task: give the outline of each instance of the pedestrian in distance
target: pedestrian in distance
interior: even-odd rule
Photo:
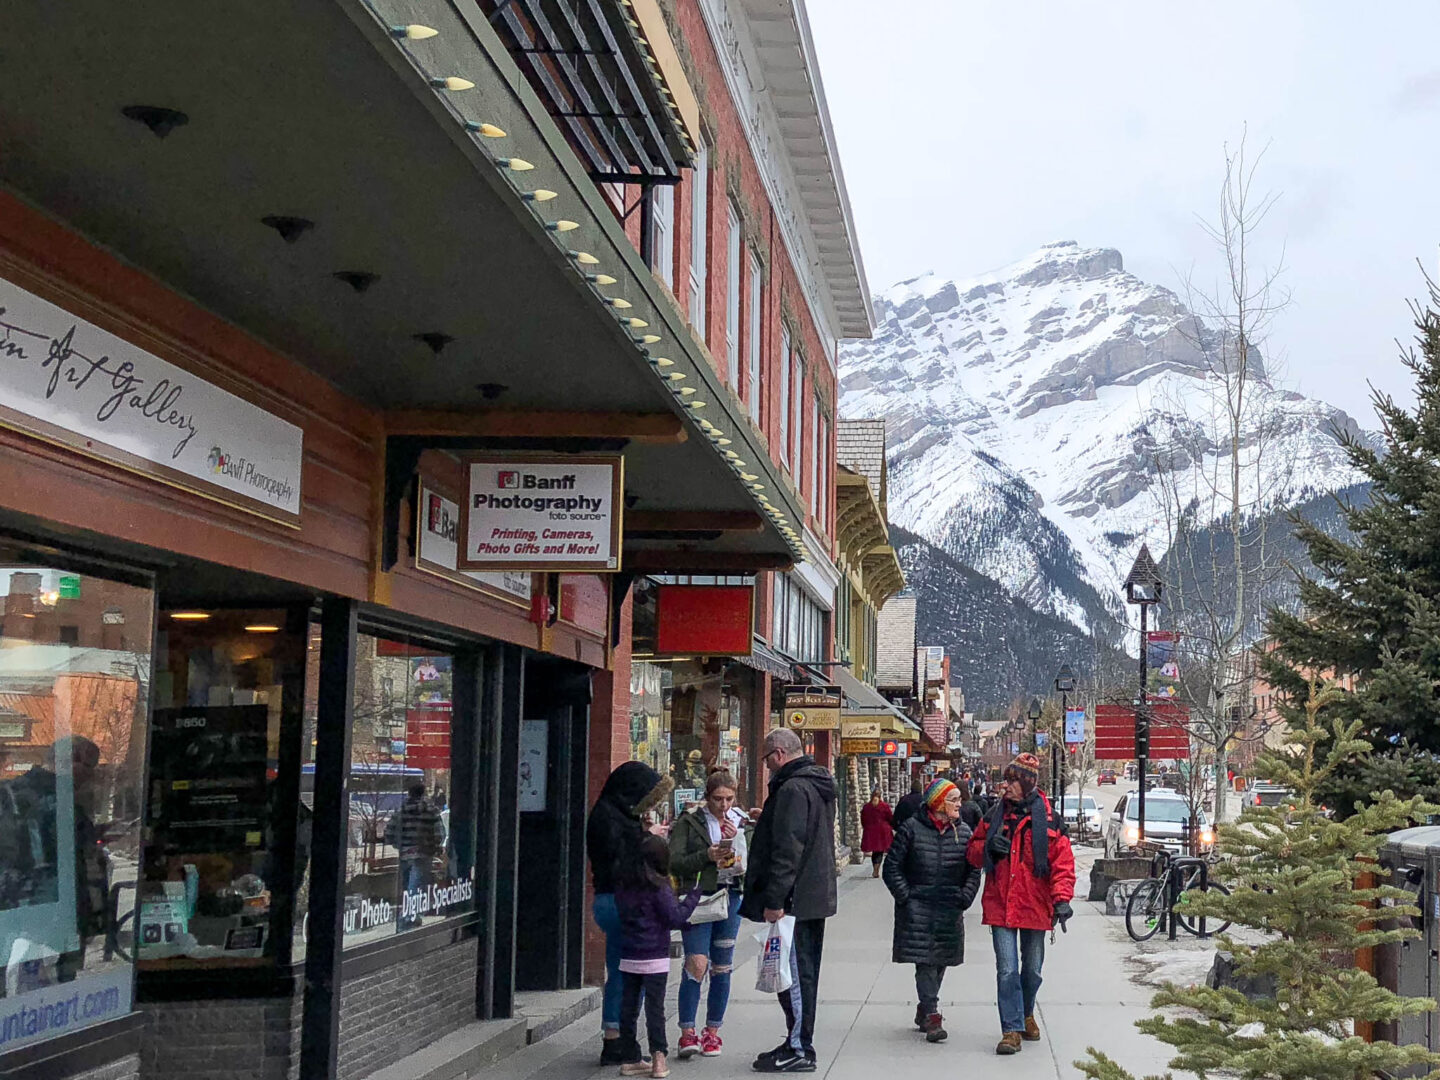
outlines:
[[[956,781],[956,786],[961,795],[962,802],[960,814],[960,818],[972,833],[978,826],[984,814],[982,806],[971,790],[968,781]]]
[[[884,882],[896,901],[891,960],[903,964],[914,964],[918,1003],[914,1022],[932,1044],[947,1037],[939,1007],[939,993],[946,969],[964,962],[963,912],[971,906],[980,885],[981,871],[969,864],[967,853],[972,831],[961,819],[963,800],[961,790],[950,780],[938,779],[925,791],[925,809],[907,820],[897,832],[884,869]]]
[[[717,767],[707,778],[703,804],[678,818],[670,833],[671,874],[683,885],[696,880],[706,905],[723,904],[724,916],[697,922],[699,911],[682,930],[684,959],[678,996],[678,1015],[681,1035],[676,1055],[683,1060],[698,1054],[708,1057],[719,1056],[723,1046],[720,1031],[729,1001],[734,952],[740,924],[745,867],[748,861],[747,835],[748,816],[735,806],[737,784],[729,772]],[[709,981],[705,1027],[698,1037],[695,1030],[702,984],[708,973]],[[724,901],[714,899],[723,889]]]
[[[617,872],[622,863],[631,858],[648,832],[642,818],[668,799],[674,782],[641,761],[628,761],[618,766],[607,779],[590,814],[586,831],[586,848],[591,867],[594,890],[593,917],[606,939],[606,977],[602,1001],[602,1065],[621,1064],[619,1037],[623,988],[620,969],[621,953],[621,928],[615,895]]]
[[[837,790],[832,775],[804,752],[798,735],[781,727],[765,735],[763,761],[770,773],[768,796],[751,840],[749,865],[742,914],[748,920],[775,923],[788,914],[795,918],[790,959],[791,987],[778,995],[786,1021],[787,1039],[774,1049],[757,1056],[752,1067],[759,1072],[815,1072],[816,1062],[813,1037],[826,921],[837,909],[834,828]]]
[[[986,870],[982,902],[983,924],[990,927],[997,966],[997,1001],[1003,1035],[996,1054],[1009,1055],[1021,1050],[1022,1041],[1038,1041],[1042,1036],[1033,1015],[1045,954],[1045,936],[1058,923],[1063,931],[1073,914],[1071,907],[1076,877],[1073,852],[1063,824],[1038,786],[1040,763],[1034,754],[1021,753],[1004,770],[999,801],[974,832],[967,849],[970,866]]]
[[[860,817],[862,827],[861,852],[869,852],[873,867],[872,878],[880,877],[882,864],[893,840],[893,812],[882,796],[878,787],[872,791],[870,799],[862,809]]]
[[[619,1038],[622,1076],[649,1076],[658,1079],[669,1076],[665,1008],[671,930],[683,928],[699,901],[701,893],[697,882],[681,900],[677,898],[671,883],[669,845],[665,839],[649,833],[628,853],[617,874],[615,899],[621,925],[621,961],[622,999]],[[643,1060],[636,1031],[643,994],[650,1061]]]
[[[892,821],[892,828],[897,831],[906,820],[921,810],[924,806],[924,783],[917,777],[912,780],[910,792],[901,798],[894,809]]]

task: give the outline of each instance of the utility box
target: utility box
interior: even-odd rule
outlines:
[[[1376,977],[1381,985],[1403,996],[1433,998],[1440,994],[1440,826],[1426,825],[1393,832],[1380,852],[1381,881],[1389,884],[1413,894],[1412,902],[1421,915],[1403,919],[1420,931],[1420,937],[1376,948]],[[1420,1044],[1433,1051],[1440,1048],[1440,1025],[1434,1012],[1405,1016],[1397,1023],[1377,1026],[1376,1036],[1401,1045]],[[1396,1077],[1422,1076],[1426,1070],[1420,1067],[1395,1073]],[[1388,929],[1403,924],[1401,919],[1381,917],[1381,925]]]

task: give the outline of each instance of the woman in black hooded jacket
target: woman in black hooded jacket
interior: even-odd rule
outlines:
[[[931,1043],[947,1038],[937,1000],[946,968],[963,963],[964,947],[963,914],[973,901],[981,881],[981,872],[970,866],[966,856],[972,830],[961,820],[962,793],[950,780],[936,779],[925,792],[925,805],[897,831],[883,870],[883,881],[896,900],[892,956],[895,963],[915,964],[918,1002],[915,1023]]]
[[[601,1064],[620,1064],[622,1054],[619,1037],[623,988],[619,966],[621,959],[621,925],[615,901],[616,872],[629,851],[637,851],[644,834],[643,815],[667,800],[674,782],[640,761],[627,761],[611,772],[588,818],[586,833],[586,850],[590,863],[595,896],[593,908],[594,921],[606,935],[606,979],[602,1004],[603,1045]]]

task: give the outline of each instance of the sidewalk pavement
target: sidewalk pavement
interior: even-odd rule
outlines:
[[[994,959],[988,931],[980,924],[979,900],[966,916],[966,963],[948,972],[940,1000],[950,1038],[944,1044],[929,1045],[913,1026],[915,1003],[913,967],[890,963],[893,906],[887,891],[866,866],[847,869],[842,877],[839,914],[828,923],[821,978],[816,1040],[820,1076],[830,1080],[870,1080],[912,1067],[959,1070],[958,1075],[1039,1080],[1080,1077],[1072,1063],[1094,1044],[1138,1076],[1164,1071],[1171,1049],[1133,1029],[1133,1021],[1146,1015],[1152,990],[1132,983],[1123,958],[1134,950],[1119,920],[1106,918],[1100,905],[1077,899],[1069,930],[1049,946],[1036,1015],[1045,1038],[1007,1059],[993,1054],[1000,1033],[995,1001]],[[781,1042],[783,1020],[775,997],[754,992],[754,945],[742,950],[724,1028],[725,1049],[720,1059],[673,1059],[679,1031],[673,1026],[675,975],[669,988],[673,1080],[714,1080],[750,1076],[753,1056]],[[619,1069],[598,1067],[598,1014],[592,1013],[549,1039],[526,1048],[476,1076],[489,1080],[609,1080]],[[1094,854],[1077,854],[1084,883]],[[743,924],[740,939],[748,945],[756,924]]]

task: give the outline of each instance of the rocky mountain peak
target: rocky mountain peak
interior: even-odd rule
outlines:
[[[1156,439],[1183,444],[1196,462],[1216,464],[1224,453],[1205,420],[1215,401],[1212,362],[1220,340],[1172,291],[1127,273],[1120,251],[1064,241],[1048,245],[1007,267],[967,280],[948,280],[931,272],[898,284],[876,298],[877,332],[871,341],[849,343],[840,352],[841,410],[845,416],[887,418],[892,520],[1047,612],[1083,625],[1119,602],[1114,572],[1146,538],[1157,551],[1165,547],[1152,473]],[[1294,501],[1355,482],[1332,431],[1357,429],[1354,420],[1331,406],[1268,386],[1262,361],[1255,355],[1252,369],[1268,399],[1271,450],[1289,469],[1280,499]]]

